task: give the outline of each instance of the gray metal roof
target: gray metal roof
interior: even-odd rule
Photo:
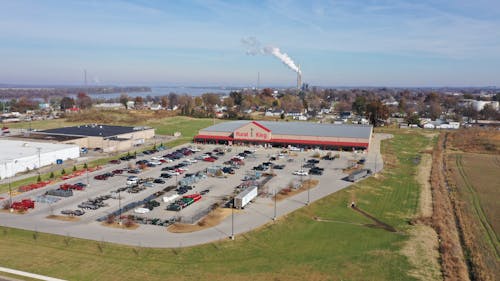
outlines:
[[[272,134],[285,135],[297,135],[312,136],[333,137],[356,138],[364,138],[368,139],[372,130],[372,125],[366,125],[330,124],[321,123],[303,122],[286,122],[264,121],[254,121],[271,130]],[[223,122],[203,129],[200,131],[221,132],[232,132],[241,127],[253,121],[251,120],[239,120],[237,121]]]

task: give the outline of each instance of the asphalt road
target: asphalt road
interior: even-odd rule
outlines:
[[[0,213],[0,224],[6,226],[41,232],[50,233],[87,239],[144,247],[178,247],[198,245],[228,238],[232,234],[230,229],[234,229],[234,234],[241,234],[271,222],[274,215],[274,206],[270,198],[258,198],[255,203],[250,204],[242,212],[235,212],[234,219],[234,227],[230,216],[215,227],[191,233],[170,233],[163,227],[148,225],[141,225],[137,230],[129,230],[104,227],[94,220],[99,215],[88,215],[78,222],[67,222],[45,219],[46,215],[63,208],[56,206],[44,206],[40,203],[35,210],[23,215]],[[313,202],[348,186],[353,183],[342,180],[346,175],[334,164],[326,164],[324,175],[319,178],[319,185],[308,192],[303,192],[281,201],[277,202],[277,217],[282,216],[305,206],[308,201]],[[374,134],[368,155],[355,155],[351,152],[341,152],[341,159],[366,157],[365,167],[377,172],[383,169],[383,162],[380,153],[380,140],[392,137],[386,134]],[[91,187],[85,191],[88,197],[93,197],[104,192],[118,188],[118,176],[111,181],[104,181],[97,185],[91,182]],[[82,201],[82,196],[75,196],[64,200],[64,208]],[[297,152],[297,159],[310,157],[312,152]],[[91,176],[118,168],[111,165],[100,171],[95,172]],[[157,170],[151,169],[144,173],[143,177],[153,176],[153,173],[158,174]],[[104,212],[116,209],[117,200],[114,200]],[[85,175],[68,182],[86,182]],[[122,204],[136,200],[137,197],[132,196],[123,200]],[[156,187],[143,194],[143,198],[161,187]],[[32,196],[41,191],[33,191],[33,193],[21,195],[25,197]],[[292,177],[288,174],[284,174],[285,182]],[[272,181],[283,181],[279,175]],[[204,169],[202,164],[198,169]],[[252,168],[245,165],[245,169]],[[159,152],[164,155],[167,152]],[[222,163],[221,159],[216,163]],[[326,163],[331,161],[321,161]]]

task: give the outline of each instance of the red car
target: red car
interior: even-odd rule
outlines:
[[[215,159],[211,157],[206,157],[208,158],[204,158],[203,161],[210,162],[215,162]]]
[[[123,172],[123,170],[121,169],[116,169],[118,170],[113,170],[112,173],[115,174],[122,174]]]
[[[117,159],[109,161],[110,164],[119,164],[122,162],[120,160]]]

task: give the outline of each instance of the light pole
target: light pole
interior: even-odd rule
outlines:
[[[121,207],[121,198],[120,189],[118,189],[118,193],[119,207],[119,216],[118,221],[119,219],[119,224],[120,226],[122,222],[121,220],[121,216],[122,212]]]
[[[41,165],[41,147],[37,147],[36,150],[37,148],[38,158],[38,170],[40,169]],[[40,174],[40,171],[37,172]]]
[[[274,212],[273,221],[275,221],[277,217],[277,192],[275,188],[274,191]]]
[[[309,180],[307,188],[307,200],[306,205],[309,205],[310,201],[310,187],[312,180],[311,181],[312,176],[313,175],[309,174]]]
[[[85,164],[86,168],[87,166],[86,170],[86,174],[87,188],[90,187],[89,178],[89,170],[87,162]]]
[[[230,204],[231,210],[231,234],[230,239],[233,240],[235,239],[234,234],[234,198],[233,196],[232,203]]]

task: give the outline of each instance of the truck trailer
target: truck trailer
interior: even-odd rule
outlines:
[[[251,186],[246,189],[237,195],[234,199],[234,207],[239,209],[243,209],[250,201],[257,197],[258,192],[256,191],[258,190],[257,186]]]

